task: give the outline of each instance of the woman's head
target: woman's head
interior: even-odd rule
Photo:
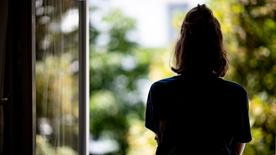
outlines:
[[[186,71],[189,71],[197,73],[213,73],[219,76],[224,76],[227,69],[227,65],[226,54],[223,47],[223,38],[219,23],[217,19],[213,16],[212,11],[203,4],[193,8],[187,13],[185,18],[182,24],[180,33],[180,37],[176,44],[175,49],[175,66],[171,68],[176,73],[180,74]]]

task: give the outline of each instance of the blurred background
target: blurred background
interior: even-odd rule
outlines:
[[[248,92],[250,103],[250,117],[253,140],[246,146],[245,155],[270,155],[275,154],[276,120],[276,8],[276,0],[211,0],[207,1],[163,0],[156,1],[142,0],[91,0],[90,7],[91,16],[90,21],[90,72],[91,116],[90,129],[92,137],[91,150],[92,154],[108,154],[129,155],[154,154],[155,145],[154,135],[144,127],[144,112],[146,99],[150,84],[157,80],[174,75],[170,70],[170,61],[175,42],[178,36],[179,28],[186,12],[197,4],[205,3],[211,8],[221,24],[224,37],[224,44],[227,51],[230,65],[226,78],[242,84]]]
[[[204,3],[211,8],[221,24],[224,37],[224,44],[227,51],[230,66],[225,79],[236,81],[245,87],[248,92],[250,103],[250,119],[253,139],[246,147],[244,155],[270,155],[275,154],[276,146],[276,23],[276,0],[270,0],[173,0],[160,0],[156,1],[150,0],[89,0],[90,26],[90,141],[89,153],[93,155],[154,155],[156,144],[153,134],[144,127],[144,116],[146,99],[150,86],[154,81],[174,75],[170,68],[170,63],[175,42],[178,36],[180,26],[187,11],[198,4]],[[78,15],[75,4],[68,0],[64,0],[62,4],[50,0],[45,4],[41,4],[37,0],[36,7],[41,10],[36,12],[37,22],[36,27],[39,52],[36,59],[37,107],[37,147],[37,154],[48,154],[71,155],[77,154],[78,121],[77,92],[78,66],[76,49],[78,48]],[[57,23],[62,26],[57,28]]]

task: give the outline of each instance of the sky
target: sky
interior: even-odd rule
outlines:
[[[118,8],[122,10],[124,14],[131,17],[135,19],[137,24],[136,29],[131,35],[132,39],[138,42],[141,46],[146,47],[167,47],[170,42],[170,32],[169,23],[170,23],[168,11],[168,5],[174,5],[185,4],[188,10],[197,5],[197,4],[201,4],[205,2],[205,0],[89,0],[89,6],[97,6],[99,11],[96,13],[90,12],[90,19],[95,23],[101,27],[100,20],[100,16],[112,8]],[[102,38],[102,42],[104,42],[104,35]]]

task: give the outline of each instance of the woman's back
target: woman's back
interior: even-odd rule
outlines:
[[[159,138],[159,145],[157,150],[158,154],[168,155],[171,150],[178,155],[188,152],[195,152],[192,154],[207,154],[230,155],[233,149],[234,141],[248,142],[251,139],[248,121],[247,102],[247,95],[245,90],[238,84],[224,80],[213,75],[197,75],[186,73],[184,74],[155,82],[152,86],[150,92],[147,105],[146,126],[157,134]]]

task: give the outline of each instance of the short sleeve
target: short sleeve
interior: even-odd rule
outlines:
[[[248,97],[246,92],[243,88],[241,92],[240,90],[237,100],[238,99],[237,103],[237,107],[236,122],[237,123],[235,129],[235,134],[234,136],[235,140],[241,143],[246,143],[251,141],[252,139],[250,130],[249,113],[249,106]]]
[[[146,106],[145,122],[145,126],[149,129],[156,133],[157,135],[159,126],[158,115],[158,107],[156,106],[157,98],[156,98],[158,93],[154,84],[153,84],[150,89],[148,95]]]

